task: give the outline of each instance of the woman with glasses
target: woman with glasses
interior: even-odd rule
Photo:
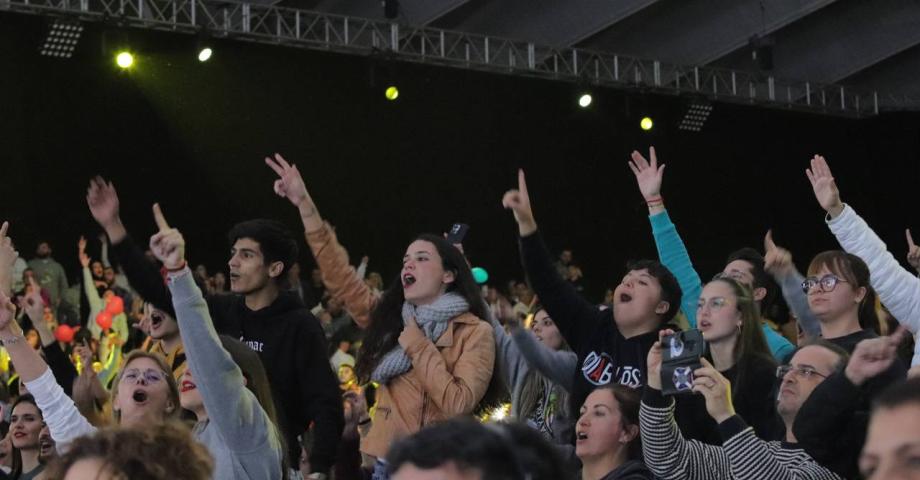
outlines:
[[[779,426],[775,415],[772,377],[776,366],[763,334],[758,308],[751,289],[740,283],[728,275],[718,275],[714,280],[705,285],[699,297],[695,316],[698,327],[708,345],[707,357],[717,371],[732,383],[732,401],[738,414],[753,428],[759,438],[770,440],[777,436]],[[677,422],[685,436],[718,445],[722,441],[716,423],[707,413],[704,399],[699,396],[680,396],[677,405]]]

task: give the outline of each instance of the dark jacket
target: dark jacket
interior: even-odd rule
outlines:
[[[574,419],[579,417],[578,412],[588,394],[597,387],[615,382],[632,388],[640,388],[646,384],[647,356],[651,346],[658,340],[658,331],[652,331],[627,339],[620,332],[614,320],[612,310],[601,310],[581,297],[572,285],[560,277],[540,233],[536,232],[520,239],[520,247],[523,265],[532,286],[540,301],[578,358],[570,405]]]
[[[645,464],[637,460],[630,460],[612,471],[599,480],[654,480],[654,476],[651,471],[647,468]]]

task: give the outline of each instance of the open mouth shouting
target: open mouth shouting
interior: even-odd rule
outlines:
[[[402,275],[402,279],[403,289],[407,289],[416,282],[416,278],[410,273],[406,273]]]
[[[150,322],[151,320],[150,326],[151,330],[155,330],[159,328],[162,324],[164,319],[162,313],[158,312],[152,312],[150,315]]]
[[[46,456],[52,453],[55,447],[55,444],[50,435],[44,434],[40,436],[39,442],[40,450],[40,455]]]
[[[140,405],[146,404],[148,400],[148,393],[144,390],[138,389],[133,392],[132,396],[132,400],[136,403]]]
[[[587,432],[581,431],[577,432],[576,433],[576,443],[580,443],[587,440],[588,436]]]
[[[626,293],[621,293],[618,298],[620,303],[626,303],[631,302],[633,298],[630,294]]]

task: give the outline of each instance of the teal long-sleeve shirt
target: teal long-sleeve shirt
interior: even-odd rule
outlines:
[[[691,328],[697,328],[696,314],[698,301],[702,291],[702,280],[698,273],[693,266],[690,256],[685,245],[666,210],[649,217],[655,242],[661,263],[670,270],[677,279],[683,293],[681,301],[681,309],[686,316]],[[763,324],[762,328],[772,354],[777,361],[782,362],[786,360],[794,350],[794,346],[787,340],[767,325]]]

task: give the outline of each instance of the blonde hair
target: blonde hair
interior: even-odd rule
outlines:
[[[169,399],[173,404],[174,408],[170,411],[165,413],[164,420],[178,419],[180,415],[181,411],[178,385],[164,357],[158,353],[148,352],[139,349],[135,349],[130,352],[124,360],[122,368],[114,382],[111,391],[111,399],[113,404],[118,394],[120,384],[127,366],[133,361],[140,358],[146,358],[155,362],[160,370],[166,374],[164,376],[167,383]],[[121,422],[121,412],[113,409],[113,416],[117,424]]]

